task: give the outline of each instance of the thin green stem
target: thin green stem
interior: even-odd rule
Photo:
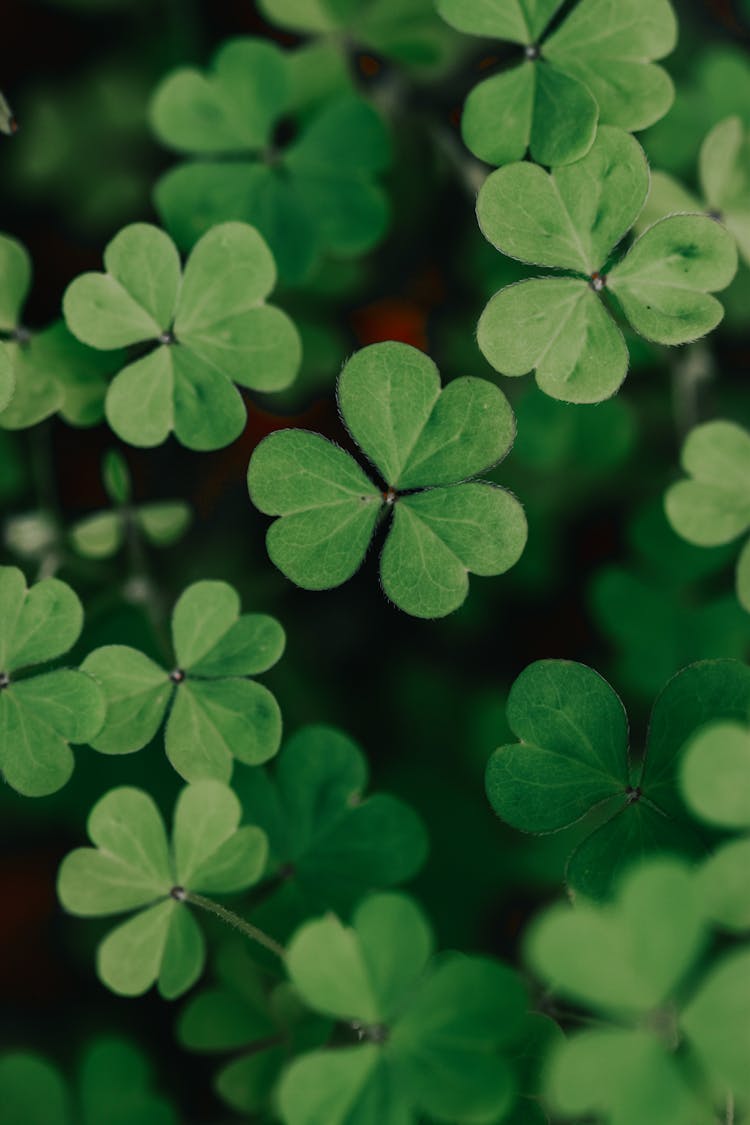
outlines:
[[[732,1092],[727,1093],[726,1106],[725,1125],[734,1125],[735,1119],[735,1105],[734,1096]]]
[[[283,960],[285,956],[285,948],[260,929],[225,907],[202,895],[177,887],[172,894],[181,901],[187,902],[219,917],[223,921],[232,926],[279,958]]]

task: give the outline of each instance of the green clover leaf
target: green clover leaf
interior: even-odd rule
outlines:
[[[152,1091],[151,1067],[143,1053],[127,1040],[113,1037],[101,1037],[88,1044],[81,1059],[74,1089],[70,1089],[58,1069],[41,1056],[25,1052],[11,1052],[0,1057],[0,1101],[5,1125],[98,1125],[105,1120],[112,1125],[177,1125],[178,1119],[175,1111],[166,1099]]]
[[[674,98],[673,84],[663,69],[652,62],[669,54],[676,44],[677,26],[671,5],[665,0],[580,0],[557,29],[544,37],[563,0],[496,0],[471,6],[463,0],[437,0],[438,11],[448,23],[464,33],[514,42],[524,48],[524,61],[481,82],[468,97],[461,122],[465,145],[479,158],[495,166],[522,159],[529,149],[536,164],[559,165],[571,163],[586,155],[595,139],[597,122],[635,132],[654,123],[668,111]]]
[[[87,273],[72,281],[64,296],[63,308],[69,329],[88,346],[104,350],[148,342],[153,348],[120,370],[107,391],[105,410],[110,426],[125,442],[142,448],[160,445],[172,431],[182,444],[193,450],[212,450],[230,443],[239,435],[246,421],[245,404],[236,385],[263,392],[281,390],[292,382],[299,366],[301,351],[297,330],[283,311],[264,303],[276,280],[275,264],[267,245],[255,229],[242,223],[225,223],[207,232],[192,250],[183,272],[176,247],[163,230],[140,222],[126,227],[108,244],[104,254],[105,273]]]
[[[357,44],[420,74],[438,68],[451,58],[452,35],[436,15],[432,0],[375,0],[364,6],[357,0],[260,0],[259,6],[268,22],[299,34],[328,36],[341,49],[349,43]]]
[[[682,466],[691,479],[680,481],[669,488],[665,497],[665,510],[674,530],[691,543],[704,547],[711,547],[732,542],[750,530],[750,498],[747,487],[750,471],[750,434],[740,426],[730,421],[716,420],[695,427],[689,434],[683,446],[681,458]],[[741,605],[750,613],[750,539],[741,551],[737,565],[736,578],[737,595]]]
[[[596,899],[606,896],[621,871],[642,855],[657,851],[696,853],[704,850],[687,811],[676,790],[676,776],[684,743],[700,726],[717,719],[744,719],[750,708],[750,668],[733,660],[704,661],[688,666],[670,680],[657,699],[652,712],[645,749],[640,761],[631,761],[628,748],[628,724],[623,704],[609,685],[592,669],[573,662],[546,659],[528,666],[511,687],[507,708],[507,721],[520,742],[499,747],[489,760],[486,777],[487,795],[496,813],[512,826],[527,832],[556,832],[592,812],[599,823],[579,844],[568,860],[566,879],[573,889]]]
[[[192,519],[191,507],[185,501],[154,501],[135,505],[131,503],[131,484],[126,462],[114,449],[104,458],[103,473],[105,489],[115,506],[114,510],[94,513],[76,522],[70,530],[70,539],[75,550],[84,557],[99,559],[111,557],[121,549],[132,529],[154,547],[165,547],[173,544],[184,534]]]
[[[87,828],[94,847],[76,849],[63,859],[58,878],[58,894],[63,907],[72,914],[90,917],[137,911],[104,938],[97,952],[97,973],[104,984],[119,995],[136,996],[145,993],[155,982],[162,997],[172,999],[190,988],[202,971],[205,958],[204,938],[188,906],[190,892],[225,894],[244,890],[262,877],[267,857],[267,840],[262,830],[254,826],[240,827],[242,809],[234,793],[222,783],[208,778],[185,787],[176,801],[171,848],[161,815],[152,799],[141,790],[124,786],[110,791],[92,808]]]
[[[737,255],[733,239],[720,224],[703,215],[673,215],[650,227],[612,267],[607,263],[614,246],[628,233],[647,199],[649,177],[644,153],[633,137],[613,127],[601,127],[587,156],[571,164],[555,167],[550,174],[528,161],[509,165],[490,174],[478,195],[477,214],[484,236],[502,253],[537,264],[567,271],[574,276],[529,279],[501,289],[489,302],[478,323],[478,343],[485,357],[500,374],[519,377],[534,369],[539,387],[553,397],[577,403],[598,402],[615,393],[628,371],[628,352],[622,334],[601,298],[605,293],[615,297],[632,328],[648,340],[673,346],[704,336],[720,322],[724,309],[711,292],[727,287],[737,270]]]
[[[381,238],[388,222],[388,202],[376,179],[390,161],[389,139],[379,115],[364,101],[350,93],[326,102],[309,116],[297,117],[293,103],[294,66],[291,55],[271,43],[252,39],[233,39],[221,46],[208,75],[189,67],[169,74],[156,91],[151,108],[152,125],[160,141],[178,152],[199,157],[168,172],[157,184],[155,196],[158,211],[179,245],[186,250],[214,224],[234,220],[251,221],[268,241],[283,279],[290,284],[305,281],[324,252],[350,258],[371,249]],[[286,146],[277,144],[273,131],[291,114],[301,132]]]
[[[230,585],[215,581],[199,581],[186,589],[175,605],[172,617],[172,637],[176,666],[169,672],[135,649],[120,645],[105,646],[88,655],[82,667],[100,684],[108,707],[104,726],[90,744],[104,754],[122,754],[139,750],[153,739],[167,716],[163,740],[167,756],[177,772],[189,782],[208,777],[228,782],[235,758],[255,766],[276,754],[281,740],[281,714],[272,692],[248,678],[268,670],[280,659],[286,641],[283,629],[274,618],[261,614],[240,614],[240,597]]]
[[[218,984],[203,990],[189,1000],[180,1015],[176,1031],[180,1043],[189,1050],[214,1054],[232,1052],[236,1055],[217,1072],[214,1083],[217,1094],[236,1112],[250,1114],[268,1110],[281,1071],[295,1054],[324,1045],[330,1034],[332,1022],[304,1009],[289,982],[269,981],[269,975],[252,960],[247,942],[238,945],[228,944],[220,948],[215,963]]]
[[[702,211],[721,221],[735,238],[740,255],[745,264],[750,265],[750,138],[740,116],[731,116],[719,122],[706,136],[700,150],[698,169],[700,197],[685,189],[679,181],[666,173],[658,172],[653,174],[650,196],[640,222],[647,221],[653,222],[671,213],[685,211]]]
[[[678,1050],[685,1035],[714,1079],[722,1072],[704,1048],[699,1007],[704,1001],[706,984],[685,1005],[684,989],[706,942],[706,925],[692,873],[677,861],[665,858],[651,861],[629,873],[619,886],[616,901],[605,906],[560,904],[546,911],[531,929],[525,944],[531,966],[556,995],[594,1012],[601,1027],[574,1033],[553,1049],[547,1072],[547,1097],[552,1109],[563,1118],[595,1118],[610,1125],[687,1125],[715,1119],[691,1058]],[[735,1057],[744,1052],[747,1067],[746,1036],[743,1048],[735,1049]]]
[[[104,720],[105,703],[97,684],[83,671],[72,669],[37,670],[36,666],[50,663],[65,654],[78,639],[83,623],[83,612],[79,599],[69,586],[54,578],[43,579],[28,589],[22,572],[14,567],[0,567],[0,766],[6,781],[24,796],[42,796],[59,790],[69,779],[75,765],[70,743],[88,743],[98,732]]]
[[[283,1075],[277,1096],[284,1125],[310,1125],[324,1119],[328,1125],[358,1124],[373,1120],[394,1125],[411,1121],[419,1114],[440,1122],[497,1120],[509,1107],[514,1097],[513,1071],[500,1052],[525,1032],[526,997],[522,984],[510,969],[484,958],[452,955],[431,962],[432,936],[421,913],[410,899],[396,894],[372,895],[358,907],[350,929],[331,914],[304,924],[287,948],[288,975],[301,998],[312,1010],[355,1027],[361,1045],[307,1053],[296,1059]]]
[[[247,815],[268,833],[272,874],[283,875],[285,898],[294,900],[298,917],[326,907],[345,913],[365,892],[409,880],[423,865],[428,848],[424,825],[408,805],[386,793],[363,798],[368,779],[367,760],[357,745],[339,730],[323,726],[308,726],[295,733],[286,743],[277,760],[273,778],[265,771],[245,769],[235,773],[233,784]]]
[[[750,831],[750,733],[746,722],[733,721],[715,722],[700,730],[686,745],[679,779],[683,796],[688,806],[699,819],[718,829]],[[724,928],[738,932],[747,932],[750,928],[750,896],[747,889],[747,873],[750,856],[750,834],[724,842],[702,863],[698,878],[704,906],[713,921]]]
[[[32,264],[26,249],[15,239],[0,234],[0,338],[7,341],[0,349],[0,427],[12,430],[29,427],[58,411],[71,425],[92,425],[101,419],[107,376],[114,370],[112,357],[104,357],[83,345],[71,335],[62,321],[58,321],[39,331],[29,331],[22,322],[21,313],[31,286]]]
[[[344,583],[360,567],[380,516],[390,516],[390,526],[379,564],[384,593],[395,605],[413,616],[428,618],[444,616],[462,604],[468,594],[468,572],[488,576],[506,572],[521,556],[527,532],[524,510],[510,493],[488,482],[469,479],[499,462],[511,446],[515,428],[512,412],[503,394],[489,381],[468,377],[457,379],[441,391],[438,369],[427,356],[406,344],[387,342],[361,349],[344,367],[338,381],[339,407],[348,431],[381,477],[385,487],[377,488],[349,454],[317,434],[296,430],[278,431],[265,438],[255,450],[247,472],[251,501],[265,514],[283,517],[271,525],[267,538],[268,555],[283,574],[305,589],[327,589]]]

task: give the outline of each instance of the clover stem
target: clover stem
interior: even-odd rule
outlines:
[[[218,917],[241,932],[246,936],[262,946],[279,958],[283,960],[285,956],[285,950],[281,945],[263,931],[230,910],[208,898],[183,888],[173,888],[173,897],[198,907]]]
[[[735,1119],[735,1103],[733,1094],[731,1091],[727,1093],[726,1106],[725,1125],[734,1125]]]

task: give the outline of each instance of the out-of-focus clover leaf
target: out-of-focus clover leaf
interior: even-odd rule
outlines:
[[[325,36],[343,49],[351,42],[408,68],[417,74],[432,72],[445,64],[454,55],[455,38],[436,15],[432,0],[369,0],[364,4],[359,0],[260,0],[259,6],[266,19],[273,24],[297,33]]]
[[[70,1088],[58,1068],[39,1055],[21,1051],[9,1052],[0,1058],[0,1103],[3,1108],[3,1125],[99,1125],[105,1121],[114,1125],[177,1125],[178,1118],[174,1109],[166,1099],[152,1090],[152,1072],[145,1055],[129,1041],[116,1037],[101,1037],[90,1043],[83,1053],[74,1087]]]
[[[681,790],[688,806],[698,818],[715,828],[750,832],[750,732],[746,722],[728,721],[710,724],[697,733],[689,742],[686,748],[680,773]],[[702,863],[698,877],[703,903],[713,921],[725,928],[738,932],[750,931],[750,894],[747,881],[748,864],[750,860],[750,833],[722,844]]]
[[[265,771],[245,769],[235,773],[233,784],[247,815],[267,832],[270,848],[270,876],[282,876],[286,895],[298,902],[300,919],[316,910],[329,908],[345,914],[364,893],[410,879],[423,865],[427,851],[427,836],[422,822],[408,805],[385,793],[363,798],[368,779],[367,760],[357,745],[343,733],[331,727],[311,726],[300,729],[288,740],[278,758],[273,778]]]
[[[36,666],[50,663],[68,652],[80,635],[84,615],[78,596],[68,585],[54,578],[46,578],[27,589],[23,573],[15,567],[0,567],[0,766],[7,783],[25,796],[42,796],[59,790],[68,780],[75,764],[69,743],[87,743],[98,733],[104,719],[105,705],[100,689],[90,676],[77,669],[38,670]]]
[[[628,351],[622,334],[602,298],[613,295],[634,332],[656,343],[675,345],[699,338],[716,326],[723,316],[722,304],[710,293],[727,287],[738,269],[735,242],[725,228],[704,215],[672,215],[649,228],[616,263],[608,264],[614,247],[629,231],[643,207],[650,186],[645,154],[633,137],[614,127],[602,127],[586,157],[548,172],[530,162],[513,163],[490,174],[479,193],[476,212],[485,237],[502,252],[525,261],[566,271],[574,276],[535,278],[501,289],[488,303],[478,323],[478,343],[487,360],[503,375],[520,376],[534,369],[539,387],[554,398],[581,403],[601,401],[616,392],[628,371]]]
[[[247,472],[251,501],[265,514],[281,517],[268,530],[267,545],[270,558],[289,579],[306,589],[326,589],[342,584],[354,574],[364,558],[380,516],[390,515],[390,527],[380,561],[381,582],[386,596],[403,611],[422,618],[442,617],[457,608],[468,595],[468,573],[488,576],[506,572],[519,558],[528,534],[523,510],[513,495],[489,482],[470,479],[497,463],[510,449],[516,428],[506,397],[489,381],[468,377],[455,380],[442,391],[437,367],[427,356],[406,344],[387,342],[361,349],[344,367],[338,381],[338,404],[350,434],[383,479],[377,488],[350,455],[318,434],[292,429],[271,433],[255,450]]]
[[[139,789],[124,787],[111,790],[92,808],[87,828],[94,847],[76,849],[63,859],[58,878],[58,894],[63,907],[72,914],[91,917],[138,911],[104,938],[97,951],[97,973],[104,984],[118,995],[143,995],[155,982],[161,995],[170,1000],[192,987],[202,970],[205,958],[204,937],[189,908],[190,893],[228,894],[244,890],[261,878],[267,860],[267,839],[260,827],[240,825],[242,809],[234,793],[220,781],[202,780],[184,788],[177,801],[170,847],[161,815],[151,797]]]
[[[245,403],[235,384],[259,391],[281,390],[292,382],[300,363],[300,341],[293,323],[280,309],[264,304],[276,281],[275,261],[258,231],[243,223],[227,223],[214,227],[196,244],[183,270],[177,250],[170,237],[153,225],[138,223],[122,229],[104,251],[105,273],[87,273],[73,280],[64,294],[64,314],[70,330],[87,345],[104,351],[136,344],[151,344],[149,352],[124,367],[109,386],[104,407],[111,427],[126,443],[141,447],[159,446],[173,431],[179,442],[194,450],[211,450],[230,444],[241,432],[246,420]]]
[[[544,659],[526,667],[509,691],[507,720],[520,742],[498,748],[488,762],[486,781],[488,797],[496,813],[513,826],[527,832],[556,832],[592,812],[600,823],[571,853],[565,877],[573,890],[598,899],[607,895],[621,871],[643,855],[657,851],[693,854],[703,852],[703,844],[677,791],[676,777],[684,744],[696,729],[713,720],[745,718],[750,708],[750,668],[733,660],[718,660],[695,663],[672,677],[654,703],[644,754],[630,759],[626,711],[617,695],[599,674],[580,663]]]
[[[196,157],[167,173],[156,186],[155,200],[163,221],[181,247],[187,249],[214,224],[238,219],[255,224],[271,246],[282,279],[291,284],[305,281],[324,252],[349,258],[371,249],[381,238],[388,222],[388,204],[377,177],[390,163],[390,143],[382,120],[368,103],[351,93],[328,100],[308,118],[293,105],[293,67],[290,54],[270,42],[238,38],[225,43],[216,54],[209,74],[187,67],[169,74],[157,89],[151,107],[152,124],[159,139],[175,151]],[[283,124],[290,114],[299,134],[288,144],[283,143]]]
[[[31,331],[22,323],[21,314],[31,285],[32,269],[31,259],[20,241],[0,234],[0,338],[7,342],[0,346],[0,426],[11,430],[27,428],[58,411],[71,425],[91,425],[101,420],[107,376],[114,370],[118,357],[104,357],[82,344],[71,335],[61,320],[40,331]]]
[[[373,1120],[404,1123],[423,1115],[438,1122],[491,1121],[503,1117],[514,1097],[513,1070],[501,1052],[524,1034],[526,995],[518,977],[509,968],[485,958],[450,955],[431,962],[432,936],[423,916],[411,899],[393,893],[370,896],[358,907],[350,929],[331,914],[304,924],[291,941],[286,957],[290,978],[301,1000],[315,1012],[344,1022],[356,1032],[360,1045],[304,1053],[286,1069],[277,1092],[284,1125],[311,1125],[324,1119],[328,1125],[358,1124]]]
[[[466,144],[477,157],[497,166],[522,159],[528,150],[537,164],[558,165],[571,163],[586,155],[594,140],[598,123],[633,131],[650,126],[668,111],[675,95],[670,77],[651,60],[661,59],[674,49],[678,28],[669,0],[579,0],[560,25],[547,35],[547,28],[562,5],[562,0],[528,3],[509,0],[472,5],[463,0],[437,0],[438,12],[454,27],[469,34],[508,41],[523,47],[520,64],[482,81],[468,96],[462,120],[462,132]]]
[[[117,451],[112,450],[106,455],[103,466],[103,478],[106,490],[115,510],[99,512],[79,520],[70,530],[70,538],[75,551],[86,557],[100,559],[110,557],[121,549],[131,529],[153,546],[165,547],[174,543],[184,534],[192,518],[190,506],[184,500],[153,501],[135,505],[131,503],[131,484],[126,462]]]
[[[9,136],[15,134],[18,128],[15,116],[10,106],[2,92],[0,90],[0,132]]]
[[[521,397],[513,401],[519,431],[514,446],[514,460],[545,474],[564,469],[567,478],[572,471],[594,474],[610,471],[623,462],[634,447],[637,432],[635,415],[629,404],[621,398],[613,398],[585,409],[549,397],[532,384]]]
[[[690,478],[670,486],[665,497],[665,509],[673,528],[690,543],[705,547],[711,547],[729,543],[746,534],[750,527],[750,493],[747,488],[750,477],[750,434],[735,422],[716,420],[695,427],[688,436],[682,450],[681,465]],[[750,613],[750,539],[742,549],[737,563],[736,578],[737,596],[742,606]]]
[[[611,1125],[693,1125],[724,1117],[727,1090],[747,1090],[750,1065],[747,1036],[740,1031],[739,1007],[747,1014],[747,952],[741,959],[745,973],[736,1002],[721,993],[728,964],[737,985],[739,965],[730,957],[695,988],[694,975],[707,940],[706,923],[692,872],[675,859],[654,859],[629,873],[619,884],[616,901],[605,906],[560,904],[546,911],[527,934],[526,951],[530,964],[555,995],[593,1012],[599,1027],[575,1032],[553,1049],[547,1072],[547,1096],[552,1110],[563,1119],[594,1119]],[[729,1059],[718,1058],[718,1040],[730,1044]]]
[[[236,1056],[220,1068],[215,1077],[214,1086],[220,1097],[237,1112],[248,1114],[268,1111],[281,1070],[295,1054],[323,1045],[330,1034],[331,1022],[305,1009],[289,983],[275,981],[253,961],[246,941],[239,945],[229,944],[221,947],[215,961],[218,982],[190,999],[181,1013],[176,1033],[181,1044],[190,1050],[214,1054],[232,1053]]]
[[[138,650],[118,644],[98,648],[85,659],[83,666],[102,687],[107,706],[105,724],[90,744],[104,754],[122,754],[139,750],[152,740],[167,716],[163,737],[167,756],[176,770],[189,782],[208,777],[228,782],[235,758],[255,766],[276,754],[281,740],[281,713],[272,692],[248,677],[267,671],[280,659],[286,641],[283,629],[276,619],[264,614],[240,614],[240,598],[231,585],[216,581],[200,581],[189,586],[177,601],[172,614],[172,638],[176,665],[168,672]]]

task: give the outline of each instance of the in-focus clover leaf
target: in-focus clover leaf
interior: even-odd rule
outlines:
[[[747,722],[726,721],[711,724],[699,731],[687,744],[680,773],[681,790],[688,806],[699,819],[716,828],[750,832],[750,733]],[[724,842],[702,863],[698,877],[703,903],[713,921],[733,931],[746,932],[750,929],[750,895],[747,882],[748,864],[750,860],[750,834]]]
[[[265,438],[255,450],[247,472],[251,501],[265,514],[282,517],[270,526],[267,538],[269,557],[286,576],[305,589],[329,589],[349,579],[361,565],[379,518],[388,515],[390,525],[380,561],[381,582],[386,596],[403,611],[422,618],[442,617],[456,609],[468,595],[468,573],[487,576],[504,573],[520,558],[528,533],[523,509],[513,495],[489,482],[470,479],[502,460],[512,444],[515,430],[513,415],[505,396],[490,382],[466,376],[441,389],[439,372],[429,357],[404,343],[386,342],[362,349],[343,367],[338,384],[339,407],[348,431],[383,480],[377,488],[350,455],[317,434],[295,430],[278,431]]]
[[[244,769],[235,773],[233,784],[248,817],[267,832],[270,849],[270,875],[283,879],[283,895],[297,907],[298,921],[314,911],[329,908],[345,914],[365,892],[398,884],[412,877],[421,868],[427,853],[427,836],[422,822],[408,805],[386,793],[363,798],[368,779],[367,760],[357,745],[343,733],[331,727],[311,726],[300,729],[288,740],[278,758],[273,778],[265,771]]]
[[[393,894],[372,895],[358,907],[350,929],[332,915],[306,923],[293,938],[287,953],[288,973],[301,999],[313,1010],[355,1027],[361,1045],[309,1052],[296,1059],[283,1075],[277,1096],[285,1125],[311,1125],[324,1119],[328,1125],[358,1124],[373,1120],[404,1123],[423,1115],[440,1122],[497,1120],[508,1110],[514,1095],[513,1070],[501,1052],[524,1033],[526,994],[517,976],[503,965],[484,958],[452,955],[431,962],[432,936],[423,915],[409,898]]]
[[[189,908],[189,893],[227,894],[243,890],[260,879],[267,860],[267,842],[264,832],[256,826],[239,827],[243,811],[234,793],[222,783],[208,778],[185,787],[177,800],[170,847],[160,812],[151,798],[141,790],[123,787],[109,791],[92,809],[87,827],[94,847],[76,849],[63,860],[58,877],[58,895],[64,908],[75,915],[90,917],[138,911],[109,933],[97,950],[97,972],[104,984],[119,995],[140,996],[156,983],[161,996],[171,1000],[192,986],[202,971],[205,958],[204,937]]]
[[[22,323],[21,316],[31,285],[32,275],[31,259],[22,244],[8,236],[0,235],[0,340],[5,340],[5,345],[0,344],[0,426],[10,430],[30,427],[58,410],[71,425],[89,425],[101,419],[106,375],[112,371],[112,361],[85,347],[70,334],[62,321],[58,321],[39,331],[31,331]]]
[[[700,338],[717,325],[724,314],[720,302],[710,294],[727,286],[737,272],[737,254],[733,239],[721,225],[704,215],[672,215],[649,228],[619,261],[609,265],[611,251],[632,227],[648,195],[649,175],[643,151],[633,137],[613,127],[601,127],[588,154],[574,163],[555,167],[550,174],[530,162],[513,163],[490,174],[478,195],[477,214],[484,236],[501,252],[528,262],[567,271],[574,276],[529,279],[502,289],[489,301],[478,323],[478,343],[487,360],[502,374],[519,377],[534,369],[539,387],[553,397],[573,402],[597,402],[615,393],[628,371],[628,351],[621,332],[602,299],[611,293],[635,332],[654,342],[673,345]]]
[[[172,638],[176,664],[170,672],[135,649],[120,645],[103,646],[87,656],[83,666],[101,686],[108,707],[104,727],[89,743],[104,754],[122,754],[139,750],[152,740],[167,716],[163,742],[170,763],[188,781],[209,777],[228,782],[235,758],[254,766],[275,755],[281,741],[281,716],[278,704],[269,689],[248,678],[268,670],[280,659],[286,641],[283,629],[275,619],[265,614],[240,614],[240,597],[230,585],[215,581],[199,581],[186,589],[175,605],[172,617]]]
[[[293,105],[294,56],[266,40],[234,39],[221,46],[208,74],[188,67],[169,74],[155,92],[151,110],[152,123],[159,140],[178,152],[198,157],[168,172],[157,184],[155,198],[161,217],[179,245],[186,250],[214,224],[237,220],[255,224],[270,245],[282,277],[288,284],[305,281],[324,252],[346,257],[360,255],[381,239],[388,221],[388,204],[377,178],[390,162],[390,144],[384,124],[370,104],[350,93],[327,101],[308,116]],[[290,115],[300,133],[286,146],[275,135]]]
[[[681,458],[682,467],[691,478],[672,485],[665,495],[665,508],[673,529],[691,543],[707,548],[731,542],[750,531],[750,493],[747,486],[750,475],[750,434],[735,422],[716,420],[695,427],[684,442]],[[737,565],[736,586],[740,603],[750,613],[750,539],[742,549]]]
[[[100,559],[110,557],[120,550],[131,532],[140,535],[154,547],[166,547],[176,542],[188,528],[192,517],[190,505],[180,500],[147,502],[142,504],[131,504],[131,483],[125,460],[115,451],[110,451],[103,461],[103,480],[106,491],[115,506],[114,510],[94,513],[76,522],[70,530],[70,538],[75,551],[86,557]]]
[[[644,753],[633,761],[629,755],[627,718],[621,701],[609,685],[592,669],[573,662],[546,659],[528,666],[515,682],[508,697],[507,719],[519,743],[498,748],[488,762],[486,781],[488,797],[497,814],[513,826],[527,832],[556,832],[592,812],[600,824],[582,840],[569,858],[566,879],[573,889],[596,899],[607,895],[621,871],[649,852],[699,853],[704,849],[693,823],[676,790],[676,776],[684,743],[700,726],[717,719],[744,719],[750,708],[750,669],[736,660],[701,661],[682,670],[667,683],[653,707]]]
[[[237,438],[247,420],[244,401],[236,385],[262,392],[281,390],[292,382],[299,366],[301,351],[297,330],[284,312],[264,302],[276,282],[274,258],[257,230],[243,223],[227,223],[214,227],[198,241],[182,270],[177,249],[167,234],[150,224],[136,223],[125,228],[108,244],[104,254],[105,273],[87,273],[75,279],[64,293],[64,314],[70,330],[85,344],[104,351],[137,344],[152,344],[152,349],[122,368],[108,388],[105,405],[107,420],[116,434],[131,445],[148,448],[163,443],[171,432],[189,449],[208,450],[222,447]]]
[[[685,1006],[685,992],[707,939],[705,920],[692,873],[678,861],[656,858],[629,873],[619,886],[616,901],[603,907],[586,903],[552,906],[533,926],[526,940],[526,954],[534,970],[557,996],[593,1012],[600,1027],[575,1032],[553,1049],[547,1072],[547,1096],[552,1109],[563,1118],[593,1118],[611,1125],[687,1125],[715,1119],[711,1104],[712,1093],[724,1107],[726,1094],[725,1082],[712,1091],[694,1057],[680,1049],[686,1037],[714,1083],[724,1077],[702,1041],[696,1009],[705,993],[705,984]],[[733,1056],[750,1062],[746,1037]]]
[[[0,1101],[5,1125],[99,1125],[104,1121],[116,1125],[178,1125],[176,1112],[167,1100],[153,1091],[151,1067],[143,1053],[127,1040],[113,1037],[103,1037],[89,1043],[81,1059],[74,1088],[70,1089],[58,1069],[41,1056],[27,1052],[9,1052],[0,1058]]]
[[[261,0],[259,6],[270,23],[298,33],[330,36],[340,49],[354,43],[419,73],[433,70],[451,58],[452,34],[437,17],[432,0],[373,0],[364,6],[357,0]]]
[[[42,796],[59,790],[70,778],[74,764],[70,743],[88,743],[98,733],[104,719],[105,705],[101,691],[91,677],[77,669],[58,668],[46,670],[36,668],[65,655],[79,637],[83,623],[83,611],[76,593],[66,584],[54,578],[46,578],[27,589],[23,573],[15,567],[0,567],[0,767],[7,782],[24,796]]]
[[[673,103],[674,91],[669,75],[652,61],[668,55],[676,44],[677,26],[671,5],[665,0],[580,0],[551,35],[546,33],[563,0],[511,0],[471,5],[462,0],[438,0],[437,9],[446,21],[464,33],[509,41],[524,48],[517,65],[484,80],[470,93],[463,112],[462,131],[465,143],[476,156],[495,166],[522,159],[529,149],[534,162],[545,165],[567,164],[582,158],[593,144],[598,123],[633,131],[645,128],[663,116]]]
[[[216,959],[217,984],[203,990],[189,1000],[180,1015],[176,1032],[181,1044],[190,1050],[215,1054],[234,1052],[235,1056],[216,1073],[214,1085],[219,1096],[237,1112],[247,1114],[268,1111],[281,1070],[294,1055],[323,1045],[330,1034],[332,1022],[304,1009],[288,982],[269,981],[268,972],[260,969],[251,957],[247,942],[237,945],[228,944],[221,947]]]

